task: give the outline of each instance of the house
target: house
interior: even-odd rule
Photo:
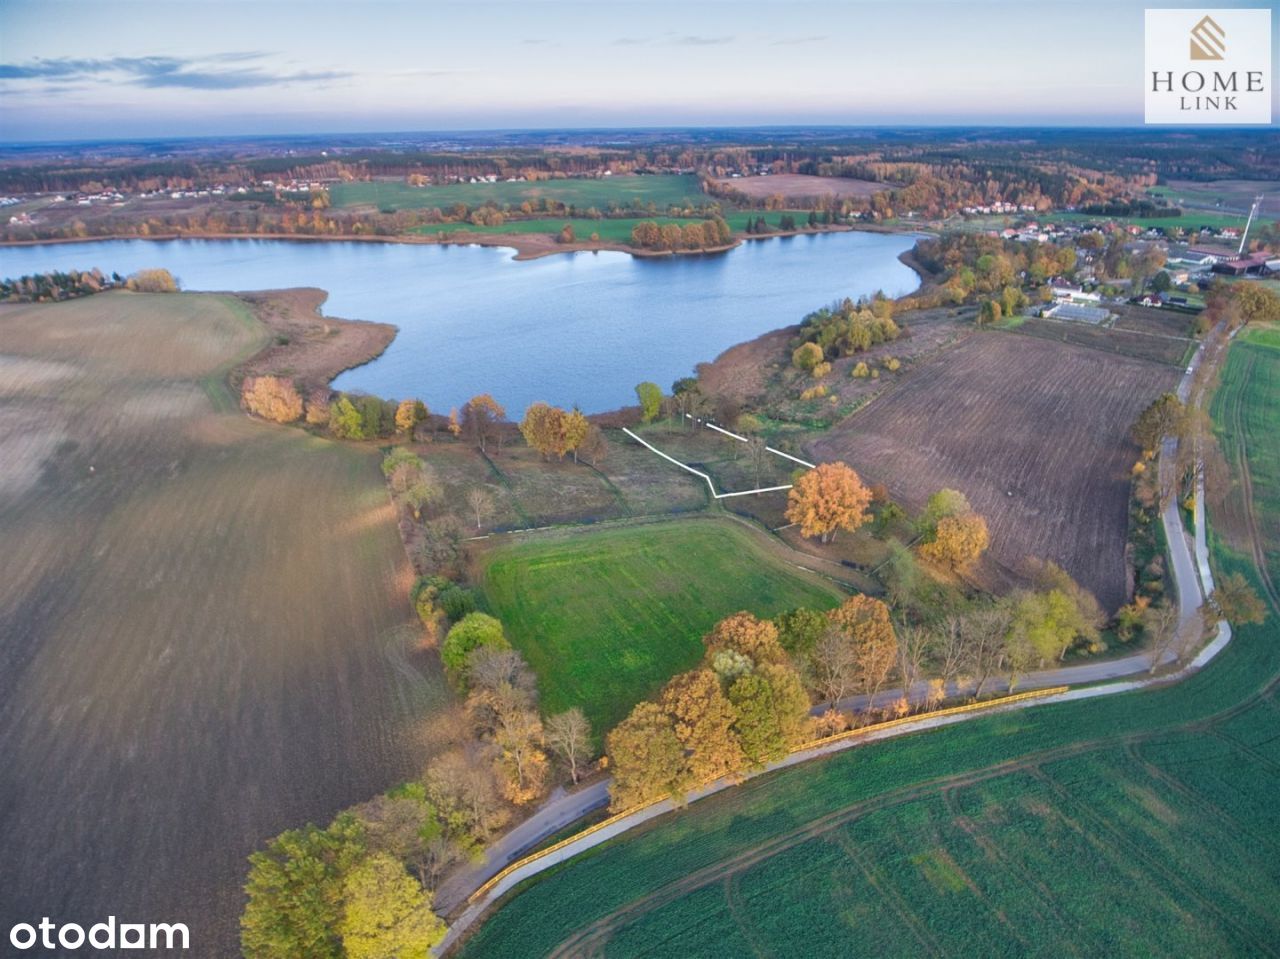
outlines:
[[[1139,301],[1141,305],[1149,307],[1159,307],[1163,305],[1162,297],[1157,293],[1145,293]]]
[[[1098,303],[1102,300],[1099,294],[1086,292],[1079,287],[1060,282],[1051,284],[1050,291],[1055,301],[1059,303],[1078,303],[1083,304]]]

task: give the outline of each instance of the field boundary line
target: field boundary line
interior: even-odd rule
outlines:
[[[690,466],[678,460],[654,446],[626,427],[621,427],[621,431],[652,452],[682,469],[705,481],[714,500],[792,489],[792,484],[788,484],[765,487],[742,491],[721,493],[717,492],[713,480],[709,475]]]

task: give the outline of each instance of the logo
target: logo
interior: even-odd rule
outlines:
[[[1271,13],[1269,9],[1146,9],[1145,19],[1144,107],[1147,124],[1271,124],[1273,91]]]
[[[1195,60],[1204,60],[1221,61],[1225,52],[1225,34],[1221,27],[1209,16],[1205,15],[1191,31],[1190,46],[1190,59]]]

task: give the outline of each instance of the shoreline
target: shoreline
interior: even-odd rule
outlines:
[[[144,236],[113,234],[98,236],[11,240],[0,240],[0,249],[83,243],[126,241],[169,242],[181,240],[253,240],[299,242],[346,242],[441,246],[478,246],[512,249],[516,261],[534,260],[551,255],[584,252],[621,252],[641,259],[680,256],[698,256],[728,252],[747,242],[787,237],[859,232],[924,236],[922,231],[870,225],[830,225],[809,229],[738,235],[728,244],[694,250],[645,250],[622,243],[603,241],[579,241],[562,245],[549,233],[473,233],[462,229],[445,240],[438,235],[400,234],[393,236],[356,235],[316,235],[272,233],[167,233]],[[920,275],[923,283],[925,277],[914,265],[903,262]]]

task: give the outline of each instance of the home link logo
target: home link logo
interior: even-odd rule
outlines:
[[[116,916],[109,916],[106,921],[93,924],[88,930],[75,923],[67,923],[60,926],[47,917],[43,917],[38,924],[18,923],[9,930],[9,945],[19,951],[76,950],[86,946],[95,950],[109,950],[113,953],[135,950],[187,950],[189,946],[189,930],[183,923],[117,923]]]
[[[1195,60],[1222,60],[1225,49],[1225,33],[1219,25],[1209,16],[1205,15],[1197,25],[1192,29],[1190,43],[1190,59]]]
[[[1266,9],[1238,9],[1188,10],[1146,9],[1145,14],[1145,70],[1144,79],[1145,119],[1148,124],[1267,124],[1271,123],[1272,71],[1271,11]]]

